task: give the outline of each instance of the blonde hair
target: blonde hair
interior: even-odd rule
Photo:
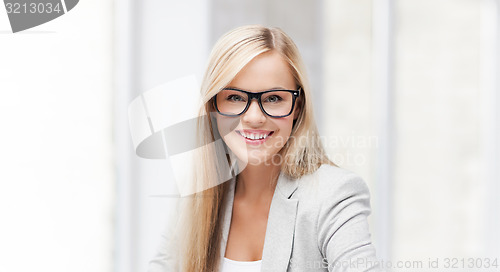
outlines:
[[[302,61],[297,48],[293,41],[281,29],[273,27],[269,28],[258,25],[249,25],[237,28],[227,33],[217,41],[210,55],[207,69],[202,82],[201,91],[203,105],[200,109],[197,135],[201,145],[195,158],[193,184],[203,184],[204,188],[209,188],[193,195],[186,203],[182,211],[181,243],[180,254],[182,271],[189,272],[207,272],[218,271],[221,251],[222,225],[225,208],[223,204],[229,187],[227,182],[220,184],[223,168],[219,163],[220,155],[228,159],[227,163],[231,166],[231,158],[220,153],[211,145],[216,139],[217,129],[214,125],[215,120],[209,114],[215,111],[211,102],[214,95],[229,84],[242,68],[258,55],[273,50],[280,53],[290,66],[290,70],[297,84],[302,89],[302,93],[297,102],[300,112],[294,123],[290,137],[280,152],[283,158],[280,171],[294,179],[315,171],[323,164],[335,165],[326,155],[322,146],[314,119],[309,86]]]

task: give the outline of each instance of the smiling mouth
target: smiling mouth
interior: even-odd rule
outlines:
[[[235,131],[241,136],[249,140],[260,140],[265,139],[274,133],[274,131],[270,131],[264,132],[266,131],[258,132],[246,132],[238,130]]]

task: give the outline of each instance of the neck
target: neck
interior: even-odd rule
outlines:
[[[235,197],[256,203],[268,203],[272,199],[281,167],[271,163],[268,165],[252,165],[248,164],[240,174],[238,175],[235,190]]]

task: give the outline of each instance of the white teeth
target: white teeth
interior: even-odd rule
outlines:
[[[254,140],[259,139],[263,139],[267,138],[268,134],[245,134],[245,133],[241,131],[240,134],[246,138]]]

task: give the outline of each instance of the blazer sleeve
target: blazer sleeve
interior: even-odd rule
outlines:
[[[384,271],[381,267],[380,261],[376,257],[375,249],[371,242],[367,217],[371,213],[369,189],[364,181],[355,173],[344,175],[340,182],[330,183],[328,195],[322,202],[318,217],[318,241],[320,250],[323,256],[328,263],[328,271]]]
[[[156,250],[156,253],[153,258],[149,261],[148,268],[147,272],[171,272],[180,271],[179,264],[179,259],[178,252],[179,246],[177,236],[176,237],[177,231],[178,213],[175,208],[168,219],[170,219],[167,223],[164,229],[159,238],[159,244]]]

